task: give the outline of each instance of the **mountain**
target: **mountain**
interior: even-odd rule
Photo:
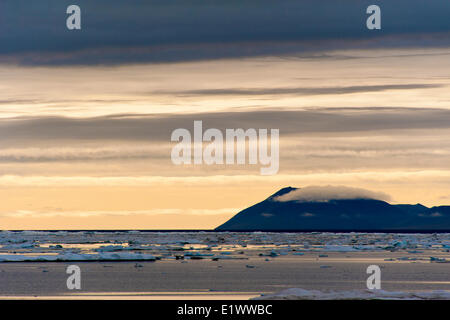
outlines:
[[[263,201],[243,210],[214,230],[221,231],[235,231],[239,230],[258,231],[268,230],[329,231],[391,231],[450,230],[450,206],[444,206],[429,208],[420,204],[412,205],[407,204],[393,205],[381,200],[364,198],[348,199],[331,199],[324,201],[306,201],[302,200],[280,201],[279,197],[300,189],[288,187],[278,191]]]

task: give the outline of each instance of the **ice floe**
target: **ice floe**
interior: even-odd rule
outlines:
[[[288,257],[299,259],[306,259],[312,255],[322,257],[342,253],[376,252],[384,254],[383,261],[410,263],[441,263],[450,261],[450,233],[432,234],[366,233],[342,233],[320,232],[298,233],[256,232],[171,232],[123,231],[0,231],[0,261],[73,261],[73,259],[86,260],[138,260],[153,259],[195,259],[207,261],[225,259],[248,259],[248,257],[281,259]]]
[[[56,255],[40,255],[34,256],[14,254],[6,255],[0,255],[0,262],[16,262],[20,261],[27,262],[37,261],[41,262],[48,261],[124,261],[122,260],[131,261],[155,261],[156,259],[153,255],[133,253],[122,252],[120,253],[111,253],[89,254],[64,253]]]
[[[369,290],[337,291],[329,291],[307,290],[300,288],[290,288],[292,289],[287,289],[275,294],[267,295],[262,295],[253,299],[258,300],[387,300],[435,300],[450,299],[450,291],[445,291],[441,290],[424,292],[393,292],[382,290]]]

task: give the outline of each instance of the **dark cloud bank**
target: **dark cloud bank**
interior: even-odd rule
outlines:
[[[450,25],[448,21],[450,14],[450,2],[439,0],[380,0],[375,2],[382,8],[382,30],[371,31],[366,28],[365,21],[367,17],[365,10],[373,1],[305,0],[301,1],[287,0],[174,0],[170,1],[116,0],[79,0],[75,2],[82,8],[82,30],[72,31],[67,30],[65,24],[67,6],[74,3],[66,0],[44,0],[36,1],[14,0],[1,0],[0,8],[0,62],[33,65],[74,65],[121,64],[147,62],[170,62],[222,58],[273,55],[304,55],[323,50],[351,48],[417,47],[434,46],[449,47]]]

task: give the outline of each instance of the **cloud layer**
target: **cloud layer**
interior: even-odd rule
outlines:
[[[114,64],[174,62],[249,56],[264,56],[301,54],[340,48],[366,48],[422,46],[448,46],[448,14],[450,7],[449,1],[431,0],[425,1],[417,0],[380,0],[376,2],[382,9],[382,29],[374,32],[366,29],[366,8],[373,3],[365,0],[361,1],[309,0],[302,1],[282,0],[208,1],[193,1],[175,0],[170,2],[157,0],[147,1],[134,0],[126,1],[116,0],[106,1],[77,0],[82,12],[82,30],[69,32],[65,27],[66,9],[72,2],[56,0],[43,0],[33,3],[15,0],[3,0],[0,6],[0,61],[27,65]]]
[[[286,202],[286,201],[309,202],[321,202],[331,200],[358,199],[373,199],[387,201],[391,200],[390,196],[381,192],[376,192],[360,188],[356,188],[343,186],[333,186],[330,185],[326,186],[310,186],[294,190],[281,196],[276,197],[274,201]]]
[[[450,129],[450,109],[418,108],[375,107],[371,108],[313,108],[296,110],[270,109],[246,110],[239,112],[220,112],[185,114],[167,114],[151,115],[121,114],[110,116],[94,117],[83,119],[60,117],[41,117],[6,119],[0,120],[0,141],[4,143],[11,142],[41,140],[55,141],[62,140],[117,140],[156,141],[169,142],[171,132],[178,128],[186,128],[192,131],[194,120],[202,120],[204,129],[215,128],[222,130],[229,128],[278,128],[282,136],[313,133],[335,133],[414,129]]]
[[[264,88],[260,89],[256,88],[252,89],[229,88],[225,89],[211,89],[186,91],[168,92],[172,94],[185,95],[198,95],[202,96],[209,95],[223,95],[225,96],[230,95],[234,96],[239,95],[249,96],[256,95],[296,95],[300,96],[319,95],[333,95],[357,93],[378,92],[390,90],[411,90],[416,89],[437,88],[442,87],[442,85],[436,84],[384,84],[382,85],[348,86],[346,87],[313,87],[305,88],[307,87],[295,88]]]

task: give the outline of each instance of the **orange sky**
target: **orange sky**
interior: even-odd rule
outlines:
[[[214,228],[242,209],[262,200],[282,187],[314,185],[346,185],[389,193],[396,203],[450,204],[450,140],[445,121],[450,104],[449,49],[424,49],[329,52],[331,58],[304,59],[264,58],[231,59],[184,63],[86,67],[32,67],[0,65],[0,90],[1,96],[0,131],[0,229],[205,229]],[[218,112],[243,114],[240,125],[251,127],[267,122],[280,130],[280,170],[278,175],[265,177],[259,175],[259,168],[248,166],[195,166],[175,167],[170,160],[170,134],[154,132],[146,136],[145,126],[158,126],[151,117],[160,116],[162,123],[190,113],[209,124]],[[294,111],[300,122],[289,127],[272,113],[267,120],[265,110]],[[193,121],[180,118],[178,124],[191,130]],[[361,124],[372,120],[380,125],[369,130]],[[94,124],[92,131],[83,130],[85,124]],[[319,125],[310,125],[309,118]]]

